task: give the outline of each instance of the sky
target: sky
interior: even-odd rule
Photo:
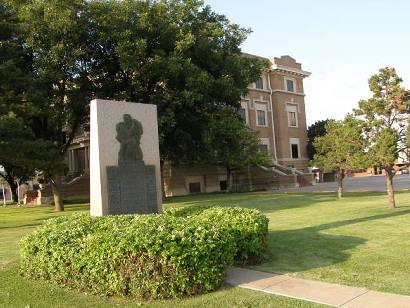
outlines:
[[[242,51],[270,58],[283,55],[290,55],[302,64],[302,68],[313,74],[304,81],[306,95],[305,99],[308,125],[325,118],[341,119],[356,106],[359,100],[369,98],[368,79],[381,68],[387,66],[394,67],[403,80],[406,87],[410,87],[410,0],[292,0],[294,1],[260,0],[247,1],[239,0],[205,0],[205,4],[210,5],[214,11],[227,16],[229,20],[253,31],[242,46]]]

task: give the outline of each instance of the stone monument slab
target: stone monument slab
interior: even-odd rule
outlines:
[[[159,154],[156,105],[100,100],[91,101],[90,124],[90,190],[91,194],[90,199],[91,204],[90,209],[91,215],[96,216],[122,214],[134,214],[157,213],[161,211],[161,188]]]

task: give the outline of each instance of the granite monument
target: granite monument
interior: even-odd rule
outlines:
[[[91,214],[95,216],[108,215],[158,213],[161,208],[161,195],[157,122],[155,105],[98,100],[93,100],[91,104],[91,133],[90,140],[91,160],[90,167],[91,175],[90,179],[91,191]]]

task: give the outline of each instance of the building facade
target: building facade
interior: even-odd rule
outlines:
[[[308,174],[308,158],[306,149],[307,141],[307,134],[303,79],[310,76],[309,72],[302,70],[302,65],[290,56],[283,56],[278,58],[269,59],[261,58],[269,63],[270,67],[262,73],[261,78],[249,86],[248,94],[241,99],[241,108],[240,113],[245,122],[252,128],[258,131],[261,139],[262,147],[269,152],[272,159],[272,166],[264,167],[252,167],[236,171],[233,175],[233,185],[236,190],[244,190],[267,189],[274,187],[294,185],[301,185],[303,174]],[[223,191],[227,189],[226,170],[215,166],[174,166],[166,163],[163,171],[165,192],[167,196],[185,195],[191,193]],[[77,177],[87,177],[89,173],[89,135],[85,131],[75,138],[68,152],[68,178],[72,181]],[[253,55],[243,54],[248,57],[258,57]]]
[[[270,62],[271,66],[269,70],[265,71],[259,80],[250,86],[248,95],[242,99],[241,103],[246,122],[250,127],[259,131],[262,142],[270,153],[273,161],[282,166],[289,168],[294,168],[302,172],[308,172],[308,158],[306,150],[307,140],[307,132],[303,82],[304,78],[310,76],[310,73],[302,70],[301,64],[297,62],[289,56],[283,56],[272,60],[264,59]]]
[[[307,137],[306,115],[305,108],[303,79],[310,76],[309,72],[302,70],[302,65],[290,56],[283,56],[279,58],[268,59],[262,58],[270,64],[269,69],[265,70],[259,80],[249,86],[248,94],[241,99],[241,107],[240,114],[249,127],[258,131],[261,139],[262,147],[269,152],[272,159],[272,167],[254,167],[236,171],[233,177],[233,188],[238,191],[247,190],[278,188],[282,186],[304,185],[309,184],[310,174],[303,178],[303,174],[308,174]],[[167,165],[164,169],[165,192],[167,196],[175,196],[193,193],[222,191],[226,189],[226,172],[223,168],[212,166],[198,166],[194,167],[182,166],[174,167]],[[257,57],[253,55],[244,54],[249,57]]]

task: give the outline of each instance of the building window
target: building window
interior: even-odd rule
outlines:
[[[266,126],[266,112],[263,110],[257,110],[257,125],[260,126]]]
[[[258,89],[264,89],[263,79],[262,78],[258,78],[260,79],[256,80],[255,84],[255,88]]]
[[[290,144],[291,158],[294,159],[298,159],[300,157],[299,148],[299,139],[297,138],[290,138]]]
[[[292,127],[297,127],[296,112],[291,111],[290,113],[289,111],[289,126]]]
[[[294,80],[292,79],[285,79],[285,83],[286,89],[288,92],[295,92],[295,87]]]
[[[189,184],[189,193],[200,193],[201,191],[201,187],[200,182],[192,182],[190,183]]]
[[[297,113],[298,115],[297,109],[297,105],[292,104],[288,104],[287,103],[286,108],[288,119],[288,126],[291,127],[298,127],[298,122]]]

